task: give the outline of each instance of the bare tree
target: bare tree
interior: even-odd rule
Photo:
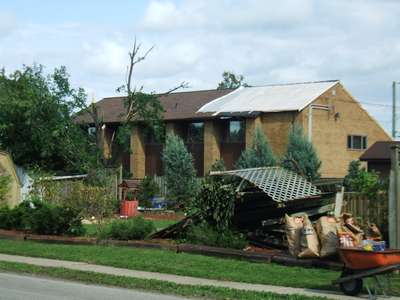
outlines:
[[[153,93],[149,94],[143,92],[143,86],[139,87],[139,88],[133,85],[134,77],[134,69],[137,64],[145,60],[149,54],[154,48],[154,46],[150,47],[141,55],[141,45],[135,37],[132,49],[128,54],[129,56],[129,64],[127,68],[126,84],[117,89],[118,92],[126,93],[125,103],[124,101],[125,110],[121,117],[122,121],[122,125],[120,128],[128,130],[120,130],[120,134],[115,131],[111,136],[110,145],[110,151],[112,152],[114,142],[118,139],[122,143],[121,140],[126,144],[128,143],[128,138],[127,134],[134,123],[141,122],[154,129],[155,125],[162,126],[162,114],[164,110],[159,100],[160,97],[167,95],[180,89],[188,87],[188,83],[184,81],[175,87],[164,93],[158,94]],[[103,149],[102,132],[103,127],[105,124],[99,114],[96,104],[92,103],[86,110],[92,118],[96,131],[96,144],[99,149]],[[118,134],[121,136],[118,138]]]

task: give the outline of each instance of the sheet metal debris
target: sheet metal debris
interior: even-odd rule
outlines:
[[[284,202],[309,198],[322,195],[321,191],[315,186],[304,178],[291,171],[278,167],[264,167],[260,168],[256,168],[227,171],[219,171],[211,172],[210,175],[230,175],[239,177],[253,184],[267,194],[273,200],[277,202]]]

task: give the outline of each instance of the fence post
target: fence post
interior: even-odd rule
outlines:
[[[400,146],[396,145],[391,147],[391,166],[390,177],[389,200],[389,209],[388,213],[389,225],[389,244],[391,248],[400,248],[400,207],[399,203],[400,197],[400,186],[399,182],[400,178],[399,169],[399,156]]]
[[[342,186],[340,190],[341,191],[337,191],[335,201],[335,205],[334,216],[338,218],[340,217],[342,211],[343,205],[343,199],[344,191],[344,187]]]
[[[123,171],[122,164],[120,164],[119,169],[119,176],[118,185],[122,183],[123,177],[122,179],[123,175]],[[121,201],[122,201],[122,188],[118,188],[117,186],[118,190],[118,200]]]

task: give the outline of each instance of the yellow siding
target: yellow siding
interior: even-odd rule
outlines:
[[[212,165],[221,158],[220,145],[220,133],[218,129],[217,122],[212,120],[208,120],[210,121],[205,121],[204,126],[204,175],[210,170]]]
[[[262,126],[263,130],[267,137],[270,143],[272,149],[275,155],[280,156],[286,152],[288,139],[288,133],[291,126],[296,120],[297,112],[278,112],[276,113],[264,113],[262,116]]]
[[[131,162],[130,172],[132,173],[134,178],[144,178],[145,176],[145,148],[143,134],[140,133],[140,131],[137,126],[134,126],[134,127],[131,134],[131,153],[130,164]]]
[[[19,203],[21,202],[21,187],[20,183],[16,174],[15,168],[12,160],[8,153],[1,151],[0,152],[0,174],[2,173],[11,177],[10,191],[9,192],[7,198],[8,199],[7,203],[10,207],[14,207],[15,206]]]
[[[363,135],[367,136],[367,148],[377,141],[391,140],[390,136],[381,128],[378,124],[340,84],[338,84],[326,92],[313,102],[313,104],[321,104],[330,106],[330,111],[317,110],[313,109],[312,141],[317,151],[322,162],[321,173],[323,177],[342,177],[346,175],[349,163],[353,160],[357,160],[364,151],[362,150],[347,150],[347,135]],[[308,130],[308,107],[300,113],[302,120],[305,120],[302,123],[306,134]]]

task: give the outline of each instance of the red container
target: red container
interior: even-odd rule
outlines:
[[[388,249],[384,251],[375,252],[371,251],[367,251],[362,249],[356,248],[339,248],[339,252],[340,256],[346,267],[346,268],[356,270],[370,269],[397,264],[400,264],[400,250],[394,250]]]
[[[134,200],[135,201],[129,201],[125,200],[121,202],[120,209],[120,215],[126,217],[130,217],[138,215],[138,201]]]

